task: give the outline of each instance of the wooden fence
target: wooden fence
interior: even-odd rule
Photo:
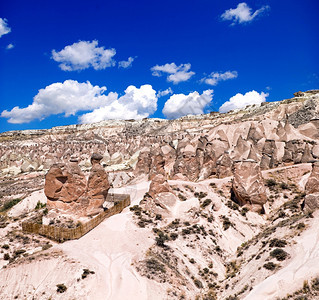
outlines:
[[[109,194],[107,200],[114,202],[114,206],[104,211],[89,221],[74,228],[67,228],[59,227],[52,225],[46,225],[29,222],[22,222],[22,230],[26,232],[33,233],[45,236],[51,239],[59,242],[63,242],[66,240],[78,239],[87,233],[101,223],[102,221],[111,216],[119,213],[126,207],[130,205],[130,196],[122,194]]]

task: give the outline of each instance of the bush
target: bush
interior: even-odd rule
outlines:
[[[223,229],[225,230],[229,229],[229,227],[233,225],[229,219],[229,218],[225,216],[221,216],[221,217],[223,221]]]
[[[1,248],[5,249],[9,249],[9,245],[7,244],[5,244],[1,246],[3,247]]]
[[[156,220],[162,220],[162,215],[160,214],[156,214],[155,219]]]
[[[178,238],[178,234],[173,232],[174,233],[170,233],[170,239],[172,240],[176,240]]]
[[[23,199],[17,198],[12,200],[11,200],[4,203],[4,204],[0,210],[0,212],[3,212],[8,210],[20,202]]]
[[[272,262],[267,262],[269,263],[266,263],[262,266],[266,269],[269,270],[274,270],[275,269],[277,265]]]
[[[3,259],[5,260],[9,260],[10,259],[10,255],[7,253],[5,253]]]
[[[246,213],[249,211],[248,207],[243,207],[240,213],[241,213],[242,216],[246,216]]]
[[[212,201],[211,199],[205,199],[201,205],[202,208],[204,208],[208,206]]]
[[[275,247],[282,248],[286,246],[287,244],[288,243],[284,240],[282,240],[280,239],[275,238],[271,240],[269,246],[270,247]]]
[[[203,288],[203,285],[201,281],[197,279],[195,279],[193,280],[196,287],[200,289],[201,288]]]
[[[90,274],[95,274],[95,272],[93,271],[88,270],[90,269],[83,269],[83,272],[81,278],[84,279]]]
[[[16,256],[18,256],[26,252],[27,251],[23,249],[19,249],[15,251],[14,254]]]
[[[319,291],[319,277],[317,277],[313,280],[312,281],[312,286],[311,284],[312,289],[317,290],[315,291]]]
[[[165,273],[166,273],[166,270],[164,264],[160,263],[157,259],[153,258],[151,258],[146,260],[146,266],[153,274],[158,272]]]
[[[57,292],[60,293],[64,293],[67,289],[67,287],[63,284],[59,284],[55,285],[57,286]]]
[[[279,261],[282,261],[286,259],[288,255],[288,253],[283,250],[279,248],[278,248],[274,249],[274,250],[270,252],[270,256],[275,258]]]
[[[283,189],[288,190],[289,189],[289,185],[287,183],[281,182],[279,186],[282,190]]]
[[[267,179],[266,182],[266,186],[270,188],[271,187],[273,187],[277,185],[276,181],[273,179]]]
[[[181,193],[179,193],[178,196],[181,201],[185,201],[188,199]]]
[[[165,246],[165,241],[168,240],[168,236],[166,235],[161,231],[160,232],[159,230],[158,235],[155,240],[156,240],[156,245],[160,247],[165,247],[166,245]]]
[[[41,203],[39,200],[36,205],[35,210],[38,210],[47,206],[46,205],[45,203]]]

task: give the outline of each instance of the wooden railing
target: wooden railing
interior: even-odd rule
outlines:
[[[22,223],[22,230],[26,232],[42,235],[59,242],[63,242],[66,240],[78,239],[87,233],[101,223],[102,221],[111,216],[119,213],[126,207],[130,205],[130,196],[122,194],[111,194],[107,196],[110,200],[114,202],[114,206],[104,211],[89,221],[74,228],[67,228],[59,227],[52,225],[47,225],[39,224],[27,221]]]

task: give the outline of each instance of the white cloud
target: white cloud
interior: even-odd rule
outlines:
[[[268,93],[261,92],[260,94],[254,90],[244,94],[238,93],[234,96],[232,97],[220,107],[219,112],[224,113],[228,112],[235,109],[242,108],[246,107],[248,105],[257,104],[261,104],[261,103],[266,101],[266,97],[270,96],[269,95]]]
[[[33,99],[33,103],[26,107],[25,108],[15,107],[10,111],[5,110],[1,113],[1,117],[9,118],[8,123],[27,123],[36,119],[42,120],[50,115],[64,113],[66,117],[73,115],[79,111],[91,110],[106,104],[112,96],[110,92],[107,98],[103,93],[106,91],[106,87],[92,86],[91,82],[82,83],[72,80],[67,80],[62,83],[54,83],[43,89],[40,89],[38,93]]]
[[[244,2],[240,3],[239,3],[235,9],[230,9],[225,11],[221,16],[222,19],[232,21],[232,25],[234,25],[237,23],[243,23],[250,22],[257,17],[257,16],[270,9],[271,8],[267,5],[263,6],[259,9],[252,13],[252,9]]]
[[[7,23],[7,19],[3,18],[0,18],[0,37],[11,32],[11,28],[9,27]]]
[[[109,119],[139,119],[147,117],[155,112],[157,108],[157,99],[156,92],[151,85],[142,85],[139,89],[131,85],[125,90],[125,94],[119,98],[114,99],[109,104],[96,109],[89,113],[82,115],[79,119],[81,123],[91,123]]]
[[[178,118],[185,115],[191,114],[195,115],[204,113],[204,108],[212,101],[213,95],[213,90],[205,90],[201,95],[196,91],[187,95],[181,94],[175,94],[170,97],[166,102],[162,111],[165,116],[169,118]]]
[[[92,67],[96,70],[104,69],[115,65],[115,62],[112,57],[116,54],[116,50],[112,48],[110,49],[106,49],[103,47],[98,47],[98,40],[93,40],[92,42],[88,41],[80,41],[71,45],[66,46],[65,48],[58,52],[56,50],[52,50],[52,57],[55,61],[60,63],[59,66],[62,70],[67,71],[82,70],[87,68]]]
[[[173,92],[173,91],[170,86],[168,89],[161,91],[160,90],[157,94],[157,97],[161,97],[165,96],[169,94],[172,94]]]
[[[215,72],[213,72],[208,76],[201,79],[201,82],[205,82],[205,83],[210,85],[215,86],[221,81],[223,81],[236,78],[238,77],[238,75],[237,71],[227,71],[223,73]]]
[[[37,119],[41,120],[51,115],[64,113],[65,117],[67,117],[81,111],[93,111],[79,117],[79,120],[84,123],[94,122],[109,119],[119,119],[142,118],[147,117],[156,111],[157,107],[157,102],[156,91],[149,85],[143,85],[139,88],[130,85],[125,91],[125,94],[119,98],[117,93],[110,92],[108,95],[104,95],[106,87],[93,86],[90,82],[82,83],[72,80],[67,80],[62,83],[54,83],[39,91],[37,95],[33,98],[33,103],[25,108],[15,107],[10,111],[5,110],[1,113],[1,117],[8,118],[8,123],[27,123]]]
[[[174,63],[169,63],[171,64],[167,64],[159,66],[160,65],[153,66],[151,69],[153,77],[154,76],[160,77],[161,76],[165,73],[169,74],[167,77],[167,81],[172,82],[175,84],[185,81],[189,80],[195,73],[191,71],[190,72],[191,65],[190,63],[184,64],[182,64],[178,66]]]
[[[118,63],[118,67],[121,68],[127,68],[131,67],[133,62],[136,59],[132,57],[129,57],[127,61],[119,61]]]
[[[10,44],[7,45],[6,49],[9,50],[14,48],[14,45],[10,43]]]

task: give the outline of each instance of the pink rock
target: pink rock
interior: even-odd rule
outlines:
[[[267,199],[265,188],[259,165],[256,161],[250,160],[246,160],[244,161],[238,161],[234,163],[233,167],[233,171],[234,175],[232,183],[232,191],[236,202],[240,205],[247,205],[256,210],[262,211],[262,205],[266,203]]]

